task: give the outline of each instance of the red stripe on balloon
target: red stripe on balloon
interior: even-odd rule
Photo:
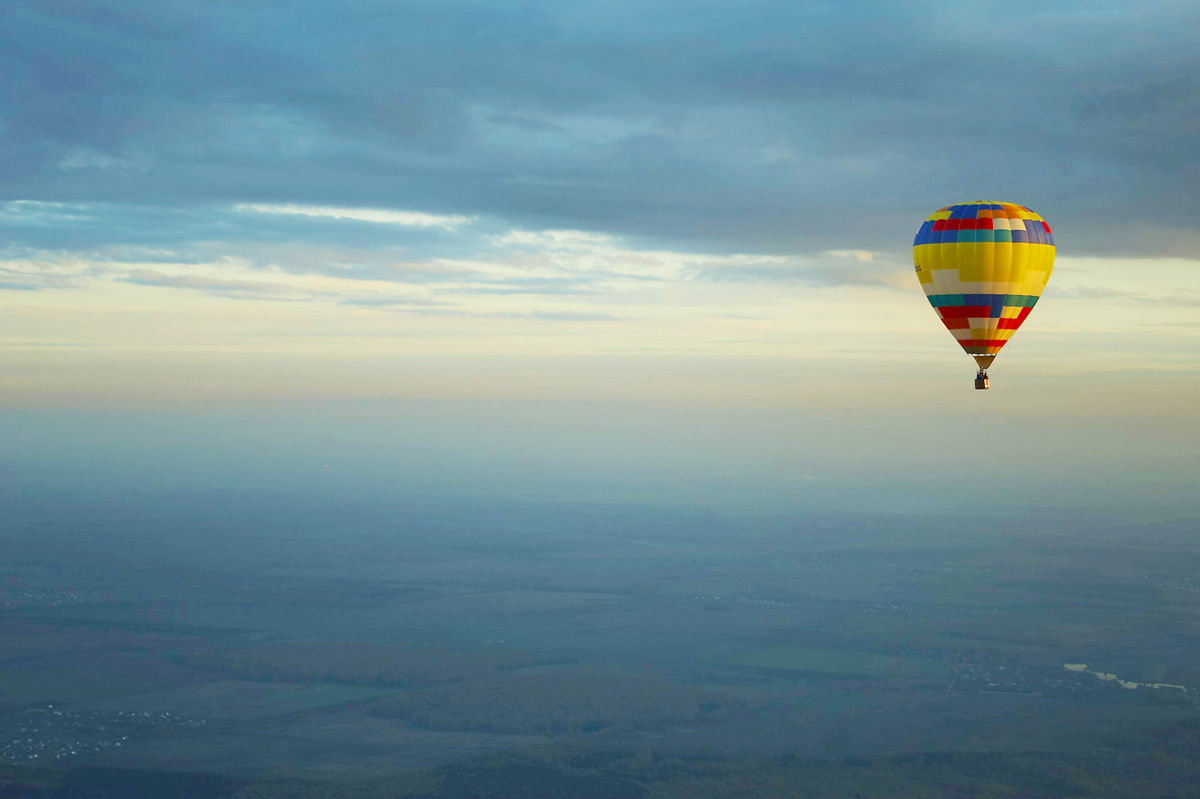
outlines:
[[[991,307],[987,305],[974,305],[970,306],[946,306],[937,309],[940,314],[942,319],[953,318],[989,318],[991,313]]]

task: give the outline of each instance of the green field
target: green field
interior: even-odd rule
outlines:
[[[952,670],[940,662],[924,659],[891,656],[862,652],[840,651],[806,647],[784,647],[750,653],[734,660],[729,665],[752,668],[813,673],[831,675],[843,675],[885,678],[950,679],[954,676]]]

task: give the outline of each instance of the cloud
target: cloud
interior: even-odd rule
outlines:
[[[253,211],[266,214],[289,214],[313,217],[323,217],[408,226],[453,228],[471,221],[469,217],[457,215],[446,216],[407,211],[392,211],[377,209],[363,209],[286,205],[253,205],[241,204],[233,207],[239,211]]]
[[[1108,302],[1166,306],[1195,307],[1200,306],[1200,289],[1178,288],[1157,293],[1138,290],[1132,290],[1100,285],[1086,285],[1066,288],[1055,288],[1051,297],[1088,302]]]
[[[329,215],[279,214],[209,209],[203,219],[190,221],[187,215],[135,206],[25,202],[9,204],[8,216],[0,213],[0,222],[27,232],[47,218],[67,218],[98,229],[119,227],[121,217],[184,223],[175,247],[112,244],[69,250],[10,247],[9,255],[26,259],[19,276],[35,273],[45,281],[50,274],[70,275],[76,286],[109,273],[124,283],[199,291],[241,298],[313,298],[363,307],[408,304],[436,305],[465,297],[534,298],[604,297],[693,281],[708,282],[785,283],[799,286],[892,285],[912,277],[882,254],[864,250],[831,251],[805,258],[739,253],[725,255],[646,248],[636,239],[576,230],[497,229],[491,222],[460,229],[453,245],[382,242],[373,247],[351,244],[362,221],[335,210]],[[187,241],[188,223],[206,235],[226,225],[237,225],[225,241]],[[398,301],[381,284],[405,284],[415,290]],[[338,284],[342,281],[381,285],[368,293]],[[280,216],[289,221],[287,227],[277,227]]]
[[[823,254],[838,258],[847,258],[867,262],[875,261],[877,254],[871,251],[865,250],[829,250]]]
[[[448,304],[422,298],[385,296],[361,296],[357,297],[348,297],[340,300],[339,304],[349,306],[368,308],[386,308],[402,306],[407,307],[439,307],[444,306]]]
[[[567,278],[555,279],[548,278],[536,279],[517,279],[457,287],[445,290],[449,293],[462,294],[504,296],[534,295],[555,296],[573,296],[598,293],[596,289],[590,286],[586,282]]]
[[[488,316],[514,319],[530,319],[550,321],[580,322],[603,321],[617,321],[621,318],[611,313],[560,311],[536,311],[527,313],[492,314]]]
[[[109,272],[107,266],[95,263],[75,253],[32,251],[23,248],[11,246],[0,251],[0,278],[10,290],[78,289]]]
[[[151,167],[146,157],[117,157],[100,152],[88,147],[79,147],[69,151],[57,162],[58,169],[69,170],[96,169],[105,170],[120,170],[137,169],[144,171]]]
[[[218,294],[249,295],[259,297],[285,294],[292,290],[287,284],[244,280],[233,280],[195,275],[170,275],[154,270],[143,269],[133,271],[117,280],[136,285],[195,290]]]
[[[349,216],[244,212],[224,203],[189,206],[142,203],[92,202],[55,202],[22,200],[0,203],[0,231],[13,247],[48,250],[168,253],[175,259],[193,261],[212,257],[223,249],[230,251],[270,248],[277,252],[291,244],[298,258],[305,252],[357,252],[361,258],[407,261],[424,256],[466,254],[486,246],[487,237],[497,230],[494,222],[479,222],[461,227],[443,226],[437,217],[426,220],[415,214],[420,224],[371,223]],[[316,209],[354,214],[358,209]]]
[[[592,250],[606,247],[610,248],[616,245],[614,237],[577,230],[548,230],[536,231],[519,229],[509,231],[501,235],[493,236],[491,240],[495,246],[519,245],[541,250],[577,250],[582,248]]]
[[[745,256],[725,259],[715,259],[703,265],[690,267],[687,273],[690,279],[721,282],[761,282],[791,284],[814,287],[859,286],[896,288],[914,291],[916,287],[911,275],[911,267],[876,258],[878,254],[868,251],[828,251],[812,258],[757,258]]]
[[[116,230],[59,215],[22,228],[30,243],[49,246],[51,231],[110,244],[240,240],[261,224],[239,216],[377,223],[359,236],[401,246],[451,246],[444,238],[489,219],[501,230],[572,229],[654,242],[646,248],[810,256],[830,249],[901,253],[920,219],[946,202],[986,195],[1026,203],[1051,219],[1062,247],[1076,253],[1184,253],[1198,241],[1196,152],[1200,151],[1200,54],[1193,42],[1200,6],[1162,1],[1095,8],[1054,0],[1013,16],[1009,7],[932,2],[688,4],[674,2],[398,4],[375,0],[344,6],[300,0],[282,18],[266,0],[203,9],[175,0],[67,4],[19,1],[5,18],[6,46],[0,49],[0,102],[6,110],[0,161],[3,198],[160,209],[126,219]],[[307,236],[348,238],[346,230],[316,226]],[[261,213],[220,211],[234,206],[273,210]],[[1156,235],[1130,235],[1153,225]]]

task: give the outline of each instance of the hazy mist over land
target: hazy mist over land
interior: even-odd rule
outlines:
[[[929,3],[174,2],[41,0],[0,3],[0,796],[33,798],[680,799],[883,796],[1187,797],[1200,782],[1200,257],[1197,7],[1194,3],[988,5]],[[971,389],[974,367],[930,310],[912,273],[910,243],[920,221],[942,205],[980,197],[1026,204],[1053,224],[1058,262],[1041,302],[992,369],[991,391]]]
[[[12,410],[4,415],[6,485],[34,491],[255,491],[329,498],[605,503],[698,508],[733,514],[845,510],[938,513],[975,509],[1017,516],[1038,509],[1084,509],[1134,518],[1197,513],[1193,441],[1173,418],[1114,419],[1107,415],[1080,418],[1061,411],[1037,417],[969,408],[941,412],[935,427],[902,410],[666,407],[644,403],[378,400],[150,411]]]

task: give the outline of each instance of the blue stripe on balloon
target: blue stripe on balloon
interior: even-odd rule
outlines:
[[[998,316],[1003,307],[1027,307],[1031,308],[1036,304],[1038,297],[1034,295],[990,294],[942,294],[938,295],[929,295],[927,299],[933,307],[988,306],[992,313]]]

